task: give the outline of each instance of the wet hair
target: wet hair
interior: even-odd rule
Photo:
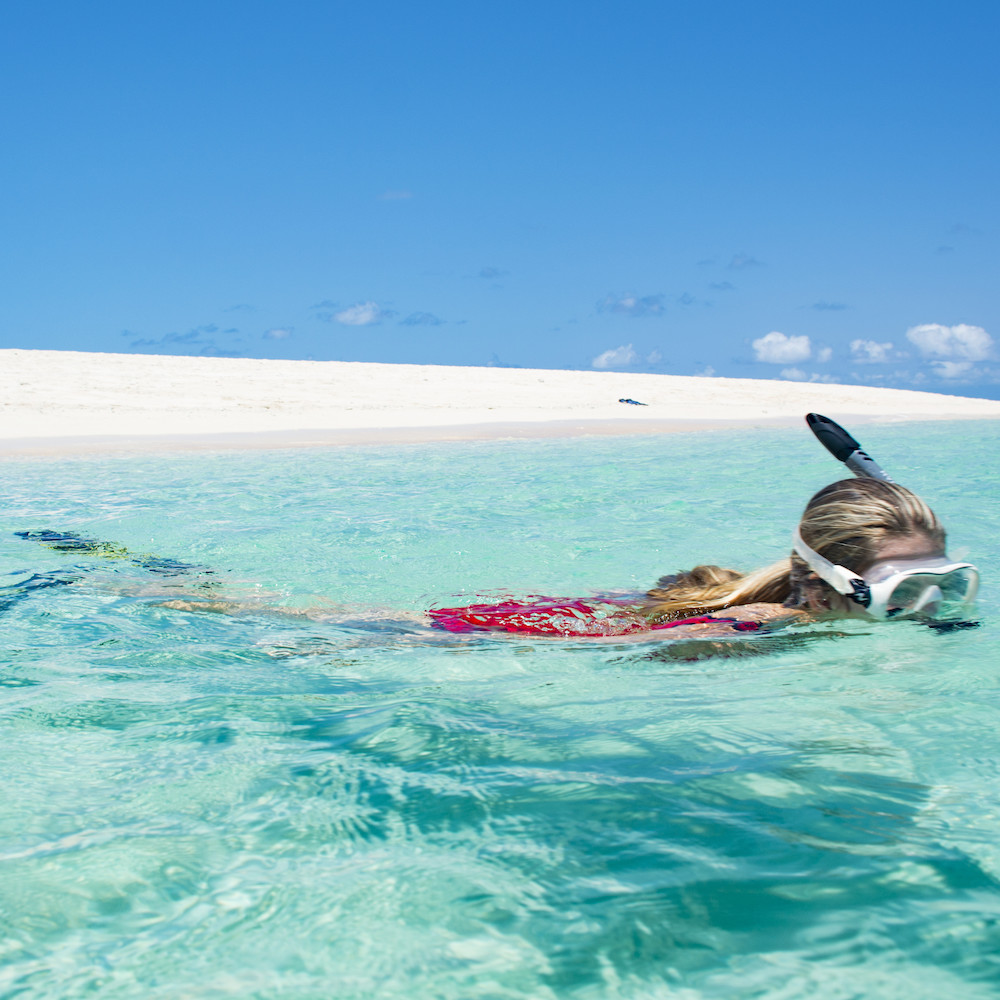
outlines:
[[[861,574],[876,560],[879,547],[887,539],[919,534],[943,548],[946,534],[936,517],[924,501],[901,485],[871,479],[852,479],[835,482],[816,493],[808,503],[800,521],[800,532],[805,543],[835,564],[843,565]],[[658,622],[757,602],[780,603],[790,607],[803,607],[817,588],[830,589],[816,577],[800,557],[793,553],[790,557],[749,574],[706,564],[661,580],[647,595],[649,602],[644,613]]]

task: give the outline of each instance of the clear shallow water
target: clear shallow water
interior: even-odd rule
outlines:
[[[706,560],[749,569],[787,553],[789,531],[809,495],[839,472],[805,431],[5,463],[0,569],[11,586],[35,574],[75,578],[74,585],[0,591],[3,662],[0,668],[0,997],[109,997],[994,997],[1000,985],[1000,731],[996,423],[865,428],[861,440],[898,479],[925,494],[951,530],[951,554],[972,556],[984,572],[979,629],[939,634],[912,622],[743,639],[725,659],[701,647],[445,635],[396,621],[435,602],[505,590],[563,595],[648,587],[660,574]],[[13,536],[14,530],[68,530],[214,570],[166,578],[127,560],[74,557]],[[170,583],[178,594],[213,593],[261,605],[240,617],[183,613],[156,604]],[[312,621],[279,612],[322,605],[349,609],[349,621]]]

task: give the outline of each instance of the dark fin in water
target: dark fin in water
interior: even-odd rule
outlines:
[[[107,558],[128,558],[128,552],[124,547],[107,542],[101,542],[72,533],[44,530],[40,531],[24,531],[14,532],[16,536],[41,543],[58,551],[64,551],[87,555],[95,555]]]
[[[159,557],[131,556],[132,562],[153,573],[161,575],[177,575],[190,572],[211,573],[212,571],[194,564],[189,564],[176,560]]]
[[[211,573],[212,571],[202,566],[150,555],[132,553],[124,546],[115,543],[88,538],[72,532],[60,532],[47,530],[13,532],[17,537],[39,542],[57,551],[70,552],[77,555],[92,556],[109,559],[122,559],[158,575],[170,576],[191,573]]]
[[[67,574],[33,574],[33,575],[15,584],[7,586],[0,585],[0,612],[6,611],[17,601],[38,590],[70,584],[78,580],[78,576]]]

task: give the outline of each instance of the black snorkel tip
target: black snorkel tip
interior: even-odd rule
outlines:
[[[844,463],[856,477],[894,482],[868,454],[863,451],[860,444],[842,427],[831,419],[816,413],[808,413],[805,419],[816,437],[837,460]]]
[[[861,449],[860,445],[843,427],[826,417],[817,413],[808,413],[805,419],[816,437],[838,461],[846,462],[852,453]]]

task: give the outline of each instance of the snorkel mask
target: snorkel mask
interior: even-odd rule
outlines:
[[[862,574],[831,562],[807,545],[796,526],[793,537],[793,549],[815,574],[839,593],[851,599],[873,617],[883,619],[900,615],[936,618],[959,605],[971,604],[978,592],[979,571],[971,563],[953,562],[945,556],[923,559],[887,559],[879,561]],[[816,436],[833,455],[859,477],[894,482],[861,448],[857,441],[835,422],[811,412],[805,419]]]

